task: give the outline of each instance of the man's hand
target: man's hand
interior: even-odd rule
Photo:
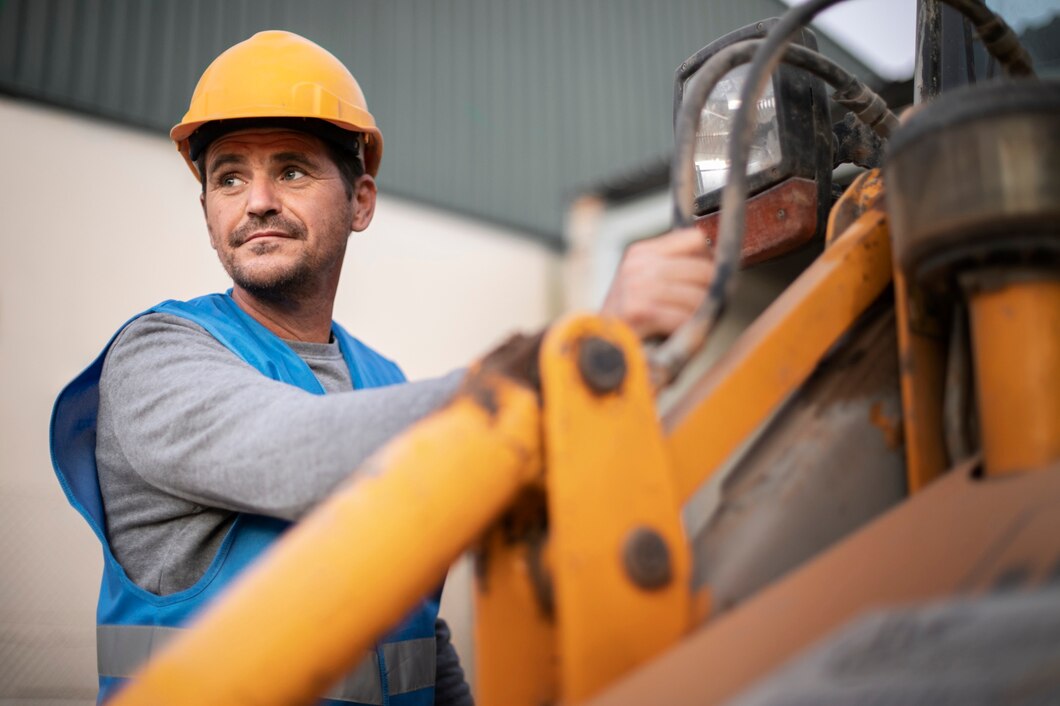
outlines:
[[[703,234],[695,228],[686,228],[636,242],[627,249],[601,309],[601,315],[619,317],[643,339],[655,336],[668,336],[689,318],[703,298],[714,276],[714,263]]]

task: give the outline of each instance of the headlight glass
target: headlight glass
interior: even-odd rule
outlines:
[[[729,167],[728,152],[732,122],[740,103],[740,95],[749,66],[743,65],[732,70],[715,86],[702,111],[696,134],[696,143],[694,157],[696,176],[696,195],[699,196],[723,187],[728,177]],[[755,120],[754,135],[748,166],[748,175],[764,171],[781,163],[781,150],[775,98],[771,81],[758,102]]]

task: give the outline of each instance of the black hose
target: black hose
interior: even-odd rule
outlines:
[[[752,139],[757,96],[761,95],[796,32],[806,25],[820,12],[845,0],[810,0],[803,4],[790,8],[759,44],[741,91],[740,104],[733,119],[733,130],[729,148],[729,178],[722,193],[718,242],[715,253],[715,277],[704,300],[690,319],[653,353],[651,362],[655,384],[664,384],[671,382],[705,340],[731,293],[734,275],[738,268],[745,223],[745,202],[747,191],[747,166]],[[972,21],[988,52],[1000,62],[1009,75],[1034,75],[1030,59],[1009,26],[980,0],[943,0]],[[852,88],[837,92],[844,100],[868,113],[879,110],[870,97]],[[680,179],[688,176],[683,167],[679,170],[675,167],[675,172],[681,171]],[[685,186],[678,181],[674,188],[680,187],[684,193]]]
[[[671,168],[671,181],[674,204],[674,220],[676,228],[691,225],[694,220],[693,206],[694,192],[691,165],[694,157],[695,133],[703,106],[716,84],[732,69],[749,62],[764,39],[749,39],[734,44],[721,50],[704,63],[686,83],[675,123],[675,153]],[[888,138],[898,124],[897,118],[878,95],[845,69],[819,53],[798,45],[791,45],[786,48],[783,58],[784,63],[800,68],[817,76],[836,89],[833,99],[853,112],[857,118],[870,127],[883,139]]]
[[[702,109],[712,90],[725,74],[734,68],[749,62],[765,40],[750,39],[726,47],[706,61],[689,80],[685,87],[675,126],[675,151],[671,171],[675,227],[689,226],[694,220],[693,168],[696,130]],[[878,95],[847,71],[817,52],[798,45],[789,45],[784,49],[783,62],[814,74],[836,88],[834,97],[885,140],[897,126],[897,119]],[[666,384],[674,378],[705,341],[720,313],[725,299],[708,293],[689,321],[652,352],[652,366],[656,384]],[[736,268],[726,269],[725,279],[730,279]],[[715,283],[721,275],[719,269]]]
[[[714,323],[722,311],[733,286],[733,277],[738,267],[744,226],[744,201],[747,191],[746,173],[750,144],[753,138],[753,120],[757,97],[762,94],[792,36],[822,10],[843,0],[812,0],[789,9],[761,42],[754,54],[748,74],[742,87],[739,106],[734,117],[729,149],[729,177],[722,193],[718,242],[715,251],[715,275],[706,295],[693,316],[652,353],[651,362],[653,381],[656,385],[666,384],[672,381],[706,340]]]
[[[991,10],[980,0],[944,0],[944,2],[958,11],[973,24],[977,35],[989,54],[999,62],[1006,74],[1012,77],[1035,76],[1032,60],[1027,50],[1023,47],[1015,33],[1002,18]]]

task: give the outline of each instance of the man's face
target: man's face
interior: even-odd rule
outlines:
[[[319,293],[336,288],[350,230],[363,230],[371,220],[375,201],[375,185],[370,176],[359,177],[349,198],[341,175],[321,139],[305,133],[279,129],[254,129],[227,134],[209,145],[205,160],[206,182],[202,202],[211,242],[236,287],[263,298],[284,299]]]

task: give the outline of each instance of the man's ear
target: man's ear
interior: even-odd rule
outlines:
[[[353,192],[353,216],[351,224],[351,231],[364,231],[372,221],[376,202],[377,188],[373,178],[366,174],[357,178]]]

